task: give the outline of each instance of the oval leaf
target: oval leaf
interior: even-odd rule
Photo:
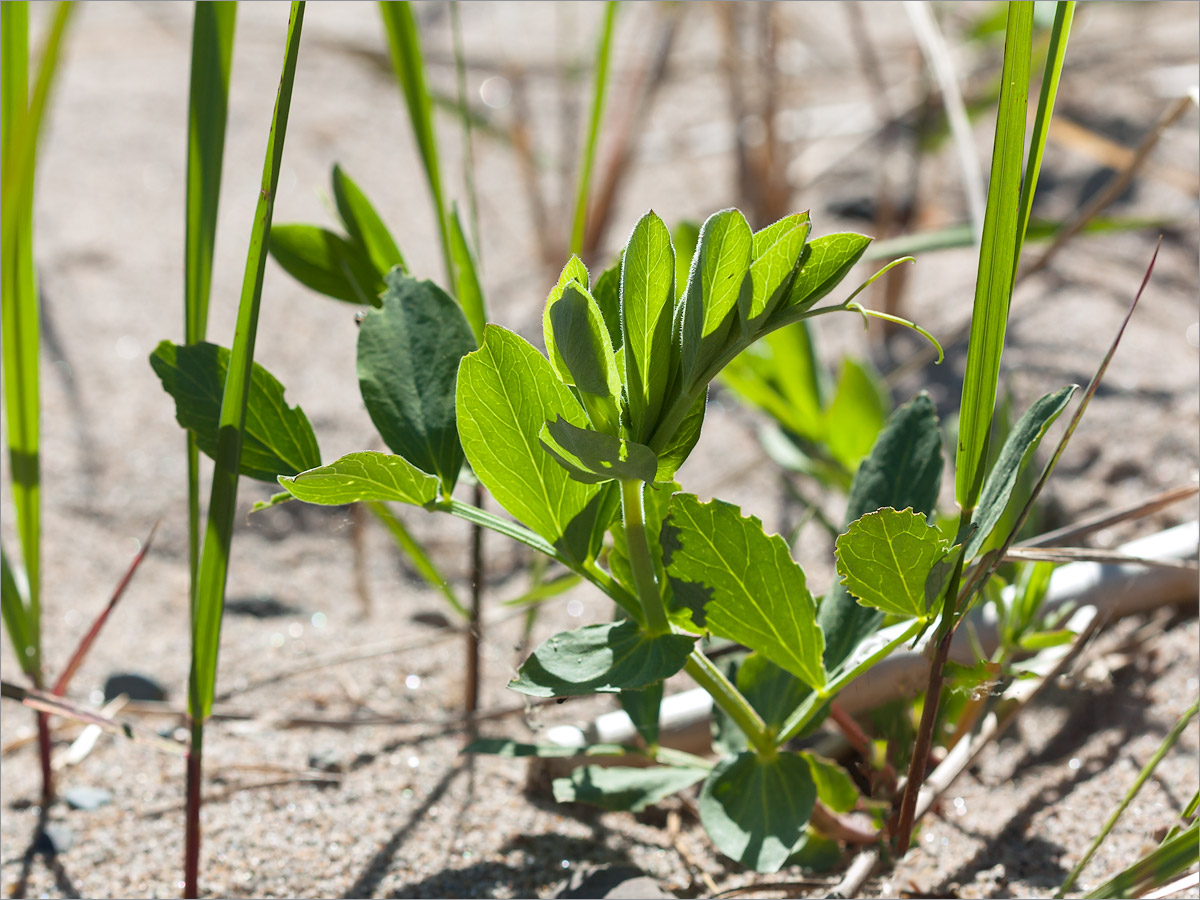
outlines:
[[[588,626],[553,636],[541,644],[521,667],[516,678],[508,684],[509,688],[528,695],[542,697],[570,696],[643,689],[682,670],[697,638],[688,635],[666,634],[652,637],[643,632],[633,620],[626,620]]]
[[[854,809],[857,804],[860,794],[853,780],[847,771],[835,762],[812,753],[802,752],[799,754],[808,762],[818,797],[823,804],[834,812],[843,813]]]
[[[378,305],[378,296],[384,290],[383,275],[363,249],[324,228],[301,224],[272,225],[269,241],[269,252],[285,271],[309,288],[337,300],[362,305]]]
[[[586,507],[601,487],[577,482],[540,446],[539,435],[546,421],[560,417],[581,429],[588,424],[583,411],[570,390],[556,376],[549,362],[521,337],[495,325],[487,325],[483,347],[461,360],[457,392],[458,425],[464,452],[478,478],[506,510],[553,544],[561,539],[574,518]]]
[[[949,548],[949,543],[941,537],[938,529],[928,524],[925,516],[909,508],[902,511],[886,508],[861,516],[836,542],[837,569],[843,583],[859,603],[892,615],[921,618],[928,614],[925,581]]]
[[[335,165],[332,171],[332,187],[338,213],[352,242],[363,248],[377,271],[385,274],[398,265],[407,270],[407,266],[399,249],[384,223],[359,187],[339,166]]]
[[[712,214],[702,227],[683,302],[681,334],[682,369],[685,382],[690,381],[709,361],[705,356],[714,352],[711,342],[702,348],[703,339],[728,327],[727,316],[737,305],[744,281],[749,289],[748,272],[751,262],[753,235],[743,215],[735,208]]]
[[[716,766],[704,784],[699,801],[700,818],[709,836],[723,854],[759,872],[768,873],[777,871],[801,842],[816,799],[816,792],[808,763],[795,753],[781,752],[773,759],[765,761],[752,752],[744,752],[735,757],[727,757]]]
[[[423,471],[440,476],[445,494],[450,495],[462,466],[463,456],[456,425],[455,390],[460,359],[476,347],[474,337],[461,309],[447,294],[430,281],[417,281],[396,269],[387,276],[387,289],[380,308],[366,313],[358,334],[357,367],[360,389],[370,417],[389,448]]]
[[[575,480],[590,484],[601,483],[615,479],[627,480],[654,481],[658,461],[652,451],[644,445],[587,429],[575,427],[560,417],[544,426],[539,436],[540,443]]]
[[[678,494],[673,497],[669,525],[662,535],[667,572],[677,580],[703,584],[713,592],[705,608],[705,626],[714,634],[735,640],[760,653],[813,687],[822,687],[827,677],[821,660],[825,642],[816,622],[816,605],[806,586],[804,573],[791,557],[781,536],[765,534],[759,519],[741,516],[739,508],[717,500],[705,504],[692,495]]]
[[[253,364],[240,461],[240,474],[262,481],[274,482],[279,475],[292,475],[321,464],[315,433],[301,408],[286,405],[283,385],[258,363]],[[207,342],[184,346],[163,340],[151,355],[150,362],[164,389],[175,401],[177,423],[195,434],[198,447],[208,456],[215,457],[218,440],[218,427],[230,350]]]
[[[620,310],[626,391],[628,397],[632,434],[641,441],[649,438],[657,421],[671,374],[671,327],[675,296],[675,258],[669,231],[661,219],[651,211],[637,223],[625,247],[620,278]]]
[[[565,383],[578,387],[583,404],[596,428],[615,435],[619,427],[620,378],[613,349],[600,310],[593,298],[576,282],[565,286],[561,296],[548,310],[555,346],[570,374]]]
[[[394,501],[423,506],[433,501],[437,494],[437,478],[417,469],[401,457],[372,451],[350,453],[328,465],[315,468],[292,477],[280,476],[278,481],[291,495],[306,502],[323,505],[339,505],[367,501]]]

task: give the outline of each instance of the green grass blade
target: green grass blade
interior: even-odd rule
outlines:
[[[613,28],[617,6],[616,0],[608,0],[596,55],[594,89],[588,134],[584,145],[578,180],[570,249],[572,254],[581,255],[585,233],[588,196],[597,140],[603,113],[607,83]]]
[[[413,130],[433,199],[443,254],[447,284],[455,284],[453,264],[450,251],[449,231],[440,168],[436,137],[432,118],[432,104],[426,82],[418,29],[409,3],[381,1],[379,5],[386,31],[393,68],[404,97]]]
[[[189,690],[189,712],[194,722],[202,722],[210,715],[215,685],[220,629],[234,519],[240,457],[266,257],[266,249],[285,138],[304,15],[304,2],[292,3],[284,62],[268,143],[259,198],[253,224],[219,424],[218,443],[192,623],[193,654]]]
[[[397,544],[410,559],[420,575],[428,584],[441,593],[456,615],[466,621],[471,617],[468,611],[458,599],[448,581],[437,567],[421,544],[413,536],[404,524],[384,502],[372,501],[367,504],[370,509],[387,529]]]
[[[956,500],[965,513],[974,509],[982,487],[1012,287],[1018,240],[1020,196],[1029,77],[1033,8],[1031,3],[1009,2],[1002,85],[987,200],[960,413],[959,436],[956,463]]]
[[[455,294],[474,335],[477,345],[482,345],[484,327],[487,322],[486,304],[478,275],[477,263],[463,228],[456,205],[452,205],[450,224],[451,252],[455,270]]]
[[[184,303],[186,345],[204,341],[206,336],[213,259],[228,109],[228,98],[237,5],[229,0],[195,4],[189,101],[185,237]],[[189,431],[186,436],[188,504],[190,593],[194,605],[200,550],[200,509],[199,454],[194,435]]]
[[[21,546],[26,582],[24,596],[9,594],[4,622],[16,626],[15,607],[20,604],[23,621],[20,656],[22,668],[40,683],[40,408],[39,352],[40,330],[38,296],[33,251],[33,208],[36,149],[48,97],[58,66],[59,50],[73,6],[61,2],[55,10],[31,95],[29,81],[28,4],[7,2],[0,7],[3,59],[0,70],[0,142],[3,156],[0,197],[0,340],[3,344],[4,404],[16,529]]]
[[[1071,888],[1096,851],[1111,831],[1120,817],[1155,770],[1161,761],[1176,743],[1191,720],[1200,710],[1200,702],[1195,702],[1182,715],[1146,764],[1080,860],[1068,875],[1054,896],[1061,899]],[[1191,861],[1196,861],[1193,853]]]
[[[1048,132],[1065,57],[1066,48],[1075,7],[1075,0],[1059,0],[1056,7],[1036,114],[1034,120],[1017,224],[1017,240],[1014,258],[1014,278],[1028,225],[1044,152]]]
[[[36,655],[38,644],[32,639],[31,624],[27,605],[16,574],[10,565],[7,554],[0,545],[0,608],[5,628],[8,633],[17,660],[25,674],[33,678],[38,671],[37,660],[29,651],[34,650]]]

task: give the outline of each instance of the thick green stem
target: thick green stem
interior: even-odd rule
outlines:
[[[669,633],[671,629],[661,591],[656,579],[645,523],[643,500],[644,483],[636,478],[620,481],[624,524],[630,563],[639,600],[645,619],[645,628],[651,636]]]
[[[707,691],[716,703],[737,725],[743,732],[759,757],[768,760],[774,758],[777,753],[775,737],[759,714],[729,680],[699,649],[695,648],[687,661],[686,670],[696,683]]]
[[[809,723],[825,703],[833,698],[850,683],[863,673],[869,670],[903,644],[913,639],[926,626],[926,619],[913,620],[909,627],[874,653],[862,660],[852,668],[844,671],[819,690],[812,692],[784,723],[777,738],[777,744],[781,746],[799,734]]]

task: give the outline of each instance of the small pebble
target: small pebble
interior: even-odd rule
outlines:
[[[75,786],[63,792],[62,796],[65,801],[72,809],[88,811],[93,811],[112,802],[112,794],[106,789],[87,786]]]
[[[52,823],[46,825],[36,838],[34,845],[35,852],[51,856],[65,852],[73,845],[73,833],[67,826],[57,823]]]

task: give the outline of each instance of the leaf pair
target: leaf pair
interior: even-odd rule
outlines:
[[[380,306],[379,296],[385,291],[384,276],[395,266],[408,269],[400,251],[386,226],[357,184],[335,164],[332,173],[332,188],[338,214],[346,233],[345,237],[320,226],[297,224],[279,224],[270,229],[269,252],[287,272],[307,287],[338,300],[355,304]]]

